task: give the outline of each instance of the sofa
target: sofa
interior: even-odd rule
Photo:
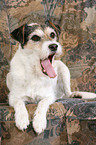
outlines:
[[[11,58],[13,57],[18,47],[18,43],[10,37],[10,33],[17,28],[26,23],[36,22],[41,24],[45,22],[48,17],[44,9],[47,5],[49,10],[53,12],[50,17],[53,23],[58,25],[61,29],[60,39],[59,40],[62,46],[63,50],[62,56],[60,58],[69,68],[71,75],[71,87],[72,91],[83,91],[92,92],[96,93],[96,19],[95,0],[83,0],[85,1],[77,0],[60,0],[58,1],[52,0],[45,1],[47,0],[13,0],[4,0],[0,2],[0,144],[5,145],[17,145],[39,145],[39,144],[69,145],[95,145],[96,139],[96,100],[92,100],[88,101],[77,99],[63,99],[58,100],[53,104],[50,107],[47,114],[47,127],[43,134],[37,135],[32,128],[32,122],[26,131],[20,131],[15,127],[14,116],[14,112],[13,108],[8,105],[8,95],[9,91],[6,85],[6,76],[9,70],[9,66]],[[30,121],[32,121],[33,112],[35,111],[37,104],[27,104],[26,106],[29,112],[30,116]]]
[[[95,145],[96,141],[96,101],[91,101],[89,102],[75,98],[73,99],[61,99],[57,100],[54,104],[50,105],[50,107],[47,113],[47,126],[43,133],[39,134],[37,134],[34,130],[32,126],[32,120],[35,109],[36,111],[37,104],[27,104],[26,107],[28,111],[30,120],[30,124],[26,130],[22,131],[21,131],[15,126],[14,117],[14,109],[8,105],[0,106],[0,120],[1,144],[4,145],[42,145],[40,144],[47,145]]]

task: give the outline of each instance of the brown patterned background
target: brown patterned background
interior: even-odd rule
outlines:
[[[96,1],[94,0],[58,0],[58,3],[53,15],[52,16],[52,21],[55,23],[59,24],[61,28],[60,43],[62,44],[63,48],[63,53],[61,59],[69,68],[71,73],[71,82],[72,90],[76,90],[89,91],[96,92]],[[14,54],[18,46],[18,45],[15,41],[11,39],[10,34],[12,31],[23,24],[32,22],[43,23],[45,22],[44,1],[45,0],[3,0],[1,1],[0,2],[0,102],[6,102],[7,100],[7,96],[8,92],[5,81],[6,75],[9,69],[9,64],[10,60]],[[47,0],[50,6],[52,1],[53,0]]]

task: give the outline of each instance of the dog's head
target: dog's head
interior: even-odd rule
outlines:
[[[58,27],[52,24],[51,27],[50,27],[46,25],[40,25],[36,23],[31,23],[33,24],[26,24],[15,30],[11,33],[11,36],[21,44],[21,47],[22,51],[26,52],[26,54],[31,54],[39,60],[42,70],[42,72],[46,74],[47,75],[52,78],[56,77],[55,71],[54,70],[52,66],[52,61],[55,55],[58,56],[60,56],[62,51],[61,46],[58,41],[58,35],[60,31]]]

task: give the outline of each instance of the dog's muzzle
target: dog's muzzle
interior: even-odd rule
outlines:
[[[57,51],[58,45],[54,43],[55,44],[51,44],[48,46],[51,51]]]
[[[51,53],[48,57],[48,58],[45,59],[40,61],[41,66],[42,70],[43,73],[51,78],[55,78],[56,76],[55,70],[54,69],[52,65],[52,61],[54,57],[54,55],[55,55],[58,48],[58,45],[54,43],[51,44],[47,47],[50,49]]]

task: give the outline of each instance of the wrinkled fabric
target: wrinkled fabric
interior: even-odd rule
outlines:
[[[37,135],[34,131],[32,127],[32,122],[30,122],[29,126],[25,131],[21,131],[16,128],[14,121],[14,111],[12,107],[6,106],[0,106],[0,113],[2,117],[0,119],[2,135],[2,145],[42,145],[40,144],[49,145],[84,145],[88,143],[90,145],[94,145],[96,142],[96,101],[91,102],[87,102],[79,99],[58,99],[54,104],[50,105],[50,107],[47,113],[47,126],[44,132],[39,135]],[[33,115],[34,117],[34,111],[36,110],[37,104],[28,104],[26,105],[29,115],[30,121],[32,121]]]

